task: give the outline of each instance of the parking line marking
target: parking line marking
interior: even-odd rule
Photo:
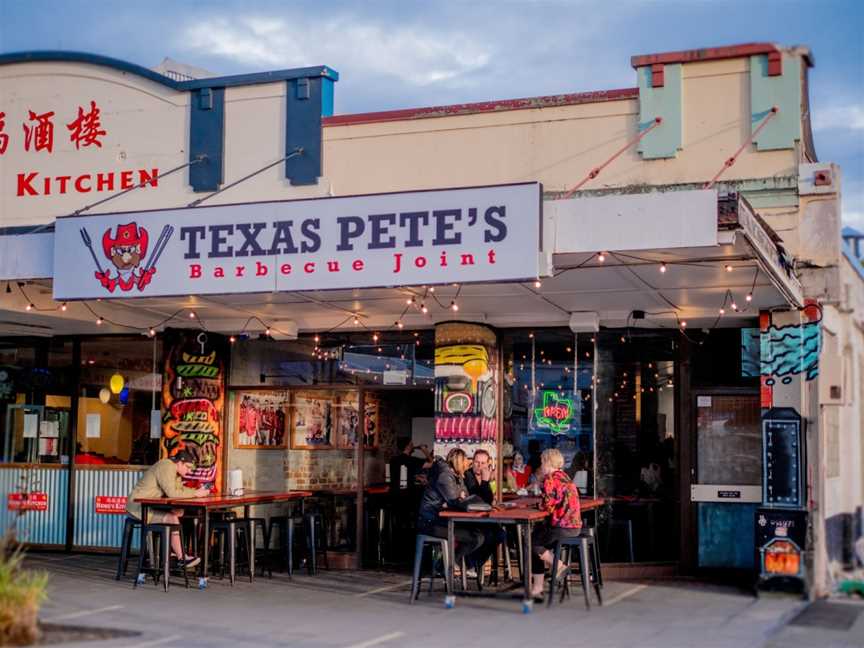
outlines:
[[[373,595],[379,593],[393,590],[398,589],[407,585],[409,585],[414,581],[408,580],[403,582],[387,586],[380,587],[364,592],[359,593],[354,596],[359,597],[363,597]]]
[[[405,633],[399,631],[391,633],[359,643],[348,646],[345,648],[368,648],[406,636]]]
[[[123,605],[114,605],[101,608],[80,611],[52,617],[42,620],[46,622],[53,622],[79,618],[90,615],[120,609],[124,607]]]
[[[640,592],[643,590],[648,588],[648,585],[639,585],[632,588],[604,602],[604,607],[608,607]]]
[[[162,645],[182,639],[182,635],[172,635],[161,639],[135,644],[128,648],[148,648],[154,646]]]

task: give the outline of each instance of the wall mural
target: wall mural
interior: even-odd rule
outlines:
[[[497,436],[497,375],[494,333],[483,327],[466,324],[444,324],[436,328],[435,382],[436,444],[462,444],[495,443]]]
[[[163,423],[162,456],[171,456],[181,449],[189,450],[196,457],[196,468],[185,480],[190,487],[207,487],[216,492],[221,491],[222,471],[223,418],[226,345],[224,337],[199,331],[186,331],[168,330],[165,337],[165,358],[162,397],[162,419]]]
[[[818,376],[822,337],[821,328],[821,309],[815,304],[808,304],[801,313],[778,313],[764,312],[760,314],[760,348],[762,407],[767,408],[775,406],[775,390],[788,386],[793,387],[793,380],[798,376],[810,382]]]

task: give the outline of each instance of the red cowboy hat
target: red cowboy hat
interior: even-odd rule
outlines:
[[[116,236],[112,239],[110,227],[103,235],[102,240],[103,250],[106,257],[112,258],[111,249],[116,246],[125,246],[140,245],[140,254],[143,258],[146,254],[148,245],[148,234],[146,229],[138,227],[136,223],[129,223],[131,224],[118,225],[116,229]]]

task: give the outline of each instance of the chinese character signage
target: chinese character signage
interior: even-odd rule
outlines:
[[[44,492],[32,492],[28,493],[16,492],[10,492],[7,498],[7,506],[9,511],[48,511],[48,494]]]
[[[541,187],[538,182],[477,188],[413,192],[165,210],[57,219],[54,262],[54,298],[60,300],[76,299],[243,293],[534,279],[540,275]]]
[[[127,497],[123,496],[95,496],[95,512],[98,514],[125,514],[127,501]]]

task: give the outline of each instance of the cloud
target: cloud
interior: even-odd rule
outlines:
[[[864,106],[856,104],[841,106],[833,106],[820,110],[815,110],[812,117],[812,127],[816,131],[838,130],[836,129],[859,131],[864,130]]]
[[[340,62],[336,69],[346,73],[356,70],[365,77],[395,77],[405,84],[419,86],[455,81],[467,75],[476,73],[488,65],[493,55],[493,47],[455,31],[424,30],[408,25],[388,25],[344,17],[304,24],[303,19],[251,16],[237,19],[219,18],[201,21],[189,26],[181,37],[191,51],[225,57],[242,64],[267,69],[309,66],[334,61]]]

